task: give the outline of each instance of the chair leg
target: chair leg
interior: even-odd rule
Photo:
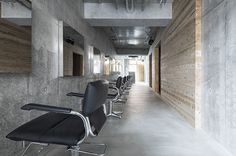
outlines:
[[[109,106],[109,111],[107,115],[107,117],[113,117],[121,119],[121,116],[113,112],[113,103],[114,102],[110,101]]]
[[[48,144],[39,143],[31,142],[30,142],[28,146],[25,146],[25,141],[23,141],[23,147],[25,147],[25,148],[22,154],[20,155],[22,156],[26,155],[25,154],[29,149],[32,145],[39,145],[44,146],[48,146]],[[41,148],[38,152],[40,153],[43,149],[43,147],[41,147]]]
[[[123,114],[123,111],[113,111],[113,113],[118,115],[119,114]]]
[[[102,153],[97,153],[84,150],[80,149],[82,148],[78,146],[74,146],[69,148],[68,151],[71,151],[71,156],[79,156],[80,153],[88,155],[97,156],[104,156],[107,148],[107,145],[106,144],[90,143],[84,143],[80,145],[82,146],[83,145],[98,146],[104,147],[104,149]]]
[[[25,149],[21,155],[22,156],[26,155],[25,154],[31,146],[33,143],[31,143],[26,147],[25,148]],[[23,142],[23,148],[25,146],[25,142]]]
[[[126,103],[126,100],[124,99],[118,99],[117,102]]]
[[[107,117],[113,117],[121,119],[121,116],[113,112],[109,114],[108,113]]]

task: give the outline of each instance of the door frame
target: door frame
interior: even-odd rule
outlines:
[[[149,56],[149,85],[152,89],[153,84],[152,83],[152,52]]]

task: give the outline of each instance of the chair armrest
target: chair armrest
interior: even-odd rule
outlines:
[[[32,110],[36,110],[49,112],[60,113],[69,114],[72,110],[73,109],[61,107],[51,106],[39,104],[32,103],[28,103],[30,104],[27,104],[21,107],[22,110],[28,110],[28,111]]]
[[[115,90],[117,89],[113,86],[109,86],[109,89],[113,89]]]
[[[32,110],[36,110],[49,112],[65,114],[74,115],[80,117],[82,119],[85,130],[85,135],[78,143],[78,144],[82,143],[89,134],[90,133],[90,129],[89,126],[88,121],[87,121],[85,116],[79,112],[73,111],[72,109],[68,108],[52,106],[44,105],[40,104],[30,103],[31,104],[27,104],[21,107],[22,110],[28,110],[28,111]]]
[[[116,84],[116,82],[114,81],[110,82],[108,83],[110,84]]]
[[[71,92],[65,95],[69,96],[82,97],[84,97],[84,94],[83,93],[79,93]]]
[[[120,92],[118,88],[113,86],[114,87],[109,86],[109,90],[110,89],[116,90],[118,97],[120,94]]]

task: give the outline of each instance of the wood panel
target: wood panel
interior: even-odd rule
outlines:
[[[160,80],[159,65],[160,67],[159,56],[160,54],[159,47],[158,47],[154,49],[152,56],[152,74],[151,72],[152,76],[152,88],[155,92],[160,94],[160,88],[159,83],[160,85]]]
[[[140,82],[144,82],[144,64],[137,64],[137,68],[136,66],[137,72],[136,71],[137,76],[135,77],[137,77],[137,81]]]
[[[200,0],[174,0],[173,5],[173,17],[172,21],[163,33],[161,47],[162,45],[161,62],[161,87],[162,95],[163,99],[170,103],[175,109],[189,121],[192,125],[197,127],[196,120],[196,86],[200,85],[196,82],[197,77],[196,63],[196,54],[199,50],[199,43],[201,39],[198,37],[199,31],[199,26],[197,30],[197,25],[196,21],[202,20],[198,17],[198,13],[202,11],[195,6],[199,5]],[[197,91],[199,92],[199,88]]]
[[[0,18],[0,73],[19,73],[30,72],[31,70],[31,28],[29,27],[22,27],[9,22],[5,20]],[[1,8],[0,11],[1,13]]]
[[[152,75],[153,69],[153,68],[152,64],[153,66],[152,62],[153,58],[152,55],[153,55],[152,53],[149,57],[149,85],[152,89],[153,87],[153,73]]]

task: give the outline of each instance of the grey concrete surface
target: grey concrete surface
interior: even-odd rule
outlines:
[[[3,18],[9,20],[9,21],[18,25],[28,26],[31,25],[31,17],[32,19],[31,11],[30,9],[17,2],[12,3],[8,2],[1,2],[1,18]]]
[[[101,31],[92,27],[82,19],[81,10],[77,8],[81,8],[82,0],[79,1],[75,0],[68,1],[62,0],[33,0],[32,3],[32,71],[28,74],[0,74],[0,144],[0,156],[14,156],[21,151],[21,144],[4,138],[7,134],[22,124],[40,114],[34,112],[30,113],[25,111],[20,110],[20,107],[27,103],[31,102],[68,107],[71,107],[77,109],[80,101],[76,98],[69,98],[65,94],[72,91],[77,92],[84,92],[86,86],[88,82],[98,79],[102,75],[96,75],[90,74],[89,76],[79,77],[59,77],[59,61],[58,57],[60,44],[59,39],[59,24],[61,20],[68,24],[81,33],[85,38],[88,44],[87,45],[95,46],[103,53],[111,53],[115,51],[113,45],[105,34]],[[85,57],[84,64],[93,64],[92,60]],[[85,70],[91,73],[92,69]]]
[[[165,103],[148,87],[141,84],[134,85],[128,97],[128,101],[125,106],[122,120],[116,119],[109,119],[100,134],[96,139],[89,139],[88,141],[100,143],[105,143],[109,146],[105,156],[231,156],[224,148],[211,138],[206,136],[203,132],[194,129],[170,106]],[[52,145],[44,148],[41,153],[37,154],[40,156],[69,156],[70,152],[65,152],[65,147]],[[40,147],[32,147],[27,156],[35,155]]]
[[[208,133],[209,135],[217,140],[236,156],[236,153],[236,82],[236,76],[235,72],[236,62],[236,17],[235,19],[236,11],[236,0],[205,0],[203,2],[202,13],[203,11],[202,30],[202,48],[204,60],[203,64],[204,72],[203,91],[202,114],[202,129]]]
[[[134,11],[130,12],[127,11],[125,6],[119,7],[117,10],[112,3],[104,3],[100,4],[94,3],[84,3],[84,17],[88,23],[89,22],[92,26],[146,26],[161,27],[165,26],[169,23],[172,18],[172,3],[167,3],[164,5],[159,4],[161,3],[150,3],[146,5],[146,9],[142,9],[142,4],[139,3],[135,4]]]

